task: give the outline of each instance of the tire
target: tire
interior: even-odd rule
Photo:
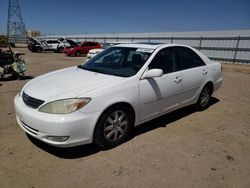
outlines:
[[[4,78],[4,73],[5,75],[4,71],[4,68],[0,67],[0,78]]]
[[[9,43],[10,47],[12,47],[12,48],[17,47],[14,45],[16,44],[12,42]]]
[[[99,119],[94,132],[94,142],[103,148],[108,149],[112,148],[119,145],[128,139],[129,136],[131,132],[133,125],[133,117],[132,113],[129,109],[122,105],[118,105],[110,108],[105,111],[104,112]]]
[[[42,53],[42,48],[41,47],[37,47],[36,50],[36,52],[40,53],[41,51]]]
[[[80,51],[76,51],[75,54],[76,58],[77,57],[81,55],[81,52]]]
[[[209,107],[212,93],[212,87],[209,85],[205,85],[201,92],[198,100],[196,104],[196,105],[198,109],[199,110],[201,111],[207,109]]]
[[[59,53],[63,53],[64,48],[60,47],[58,50]]]

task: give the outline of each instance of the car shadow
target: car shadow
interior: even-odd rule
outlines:
[[[65,159],[73,159],[82,158],[91,155],[92,155],[104,150],[102,148],[95,144],[91,144],[73,147],[67,148],[60,148],[49,145],[39,140],[38,140],[27,134],[27,136],[33,144],[40,148],[41,149],[57,157]],[[159,117],[148,122],[142,124],[134,128],[133,132],[129,139],[128,138],[127,142],[140,135],[153,130],[158,129],[156,128],[166,127],[171,123],[190,115],[196,112],[198,112],[194,105],[192,105],[167,114]],[[210,106],[211,106],[219,102],[220,101],[216,98],[212,97],[211,100]]]
[[[7,76],[3,78],[0,78],[0,81],[7,81],[22,80],[29,80],[35,78],[32,76],[18,76],[20,77],[12,76]]]
[[[43,150],[57,157],[65,159],[73,159],[85,157],[99,152],[103,150],[97,145],[95,144],[90,144],[79,146],[72,147],[68,148],[61,148],[52,146],[45,143],[27,134],[26,134],[30,141],[38,147]]]
[[[199,111],[194,104],[189,106],[185,107],[169,113],[161,116],[157,118],[142,124],[134,128],[134,130],[131,136],[131,140],[132,139],[137,136],[158,128],[165,127],[166,127],[171,123],[188,116],[196,112],[200,112]],[[215,104],[219,102],[219,99],[212,97],[211,98],[210,105],[208,108]]]

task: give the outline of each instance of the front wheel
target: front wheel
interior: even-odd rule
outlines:
[[[203,110],[208,108],[210,103],[212,92],[212,88],[208,86],[210,85],[206,85],[202,90],[200,94],[199,98],[196,105],[198,106],[196,107],[200,110]]]
[[[131,112],[126,108],[122,106],[115,106],[117,107],[112,107],[104,112],[100,118],[97,124],[94,135],[94,142],[98,144],[100,146],[107,149],[112,148],[120,144],[126,140],[131,132],[133,121],[132,117],[133,117]]]

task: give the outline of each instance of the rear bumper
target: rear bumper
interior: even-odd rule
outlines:
[[[221,87],[223,80],[222,78],[218,79],[214,84],[214,93],[216,91]]]

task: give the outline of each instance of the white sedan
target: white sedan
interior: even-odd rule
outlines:
[[[172,111],[188,105],[195,104],[201,110],[206,109],[209,105],[211,95],[222,85],[221,68],[221,64],[211,60],[197,50],[188,46],[172,44],[120,44],[105,50],[81,65],[52,72],[38,77],[28,82],[14,99],[17,121],[21,128],[28,134],[42,141],[55,146],[62,147],[67,147],[90,143],[94,142],[105,148],[115,147],[125,141],[128,137],[133,127]]]
[[[87,55],[87,60],[93,57],[105,49],[103,48],[99,48],[97,49],[93,49],[89,50],[88,54]]]

